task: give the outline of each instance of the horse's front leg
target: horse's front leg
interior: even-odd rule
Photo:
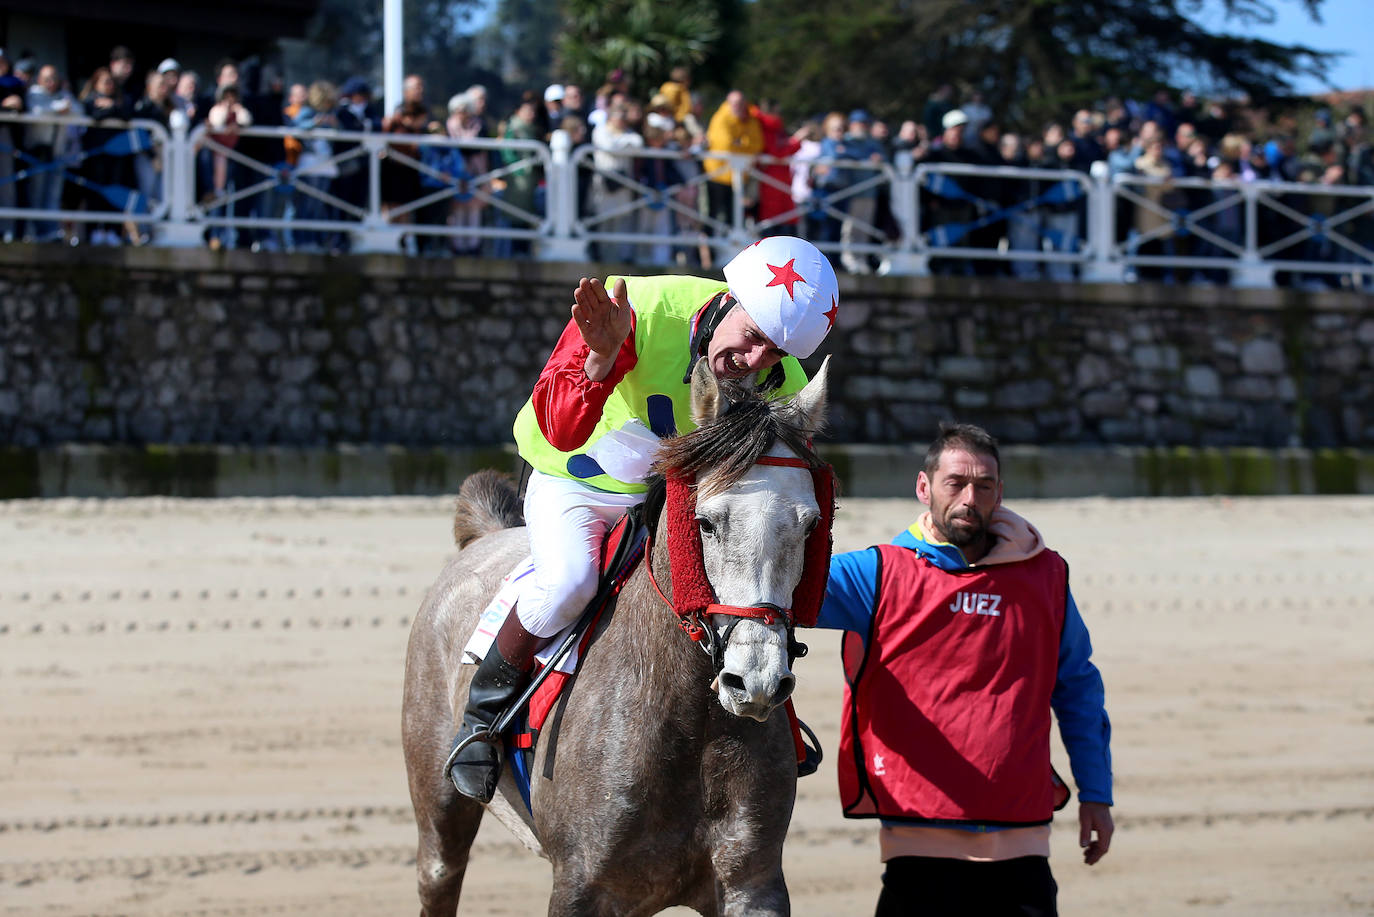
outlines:
[[[780,866],[770,875],[761,875],[742,882],[739,876],[729,880],[722,879],[717,884],[717,917],[790,917],[790,900]]]

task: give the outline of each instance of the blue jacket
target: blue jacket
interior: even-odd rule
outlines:
[[[1081,802],[1112,804],[1112,781],[1110,751],[1110,724],[1104,705],[1104,690],[1100,673],[1091,661],[1091,647],[1088,632],[1069,590],[1060,643],[1056,684],[1051,700]],[[825,599],[818,620],[817,627],[853,631],[867,641],[877,595],[877,551],[864,549],[832,556]],[[916,551],[944,570],[961,570],[969,566],[958,546],[928,542],[918,535],[918,525],[894,537],[893,543]]]

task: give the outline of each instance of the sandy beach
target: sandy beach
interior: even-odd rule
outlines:
[[[453,551],[449,498],[0,502],[0,915],[389,915],[415,913],[414,830],[398,738],[401,683],[409,623],[424,592]],[[1055,820],[1053,861],[1064,915],[1374,915],[1374,497],[1017,501],[1010,481],[1008,505],[1034,522],[1071,564],[1073,589],[1092,636],[1114,726],[1117,834],[1109,857],[1092,869],[1079,862],[1073,805]],[[805,917],[872,913],[880,874],[874,823],[841,818],[833,772],[842,685],[836,633],[816,632],[798,671],[797,708],[832,754],[817,775],[801,781],[785,857],[794,914]],[[461,912],[532,917],[546,911],[549,869],[493,821],[479,835]],[[918,512],[915,501],[843,499],[836,523],[837,551],[888,540]]]

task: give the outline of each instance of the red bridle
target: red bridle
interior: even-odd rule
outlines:
[[[810,469],[822,518],[806,540],[804,575],[793,596],[792,607],[783,608],[767,603],[740,606],[717,603],[704,570],[700,534],[695,521],[695,498],[690,482],[683,478],[669,478],[665,509],[670,552],[674,570],[674,601],[665,594],[652,572],[652,531],[645,548],[649,577],[656,592],[676,613],[680,628],[695,641],[702,641],[709,632],[708,616],[717,615],[757,619],[770,626],[781,619],[790,633],[797,623],[795,612],[799,597],[806,605],[803,626],[814,626],[827,576],[833,508],[833,470],[827,465],[815,467],[798,457],[760,456],[754,464]]]

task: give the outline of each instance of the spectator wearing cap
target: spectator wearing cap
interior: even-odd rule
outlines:
[[[667,101],[672,110],[670,114],[676,122],[683,123],[691,110],[691,69],[686,66],[677,66],[671,70],[669,79],[662,84],[658,91]]]
[[[550,134],[560,128],[564,112],[563,105],[565,90],[561,84],[551,84],[545,88],[543,95],[545,116]]]
[[[977,210],[973,203],[959,195],[939,193],[923,186],[919,191],[922,213],[930,215],[928,219],[923,216],[922,224],[934,237],[965,225],[977,218]],[[973,160],[964,143],[964,134],[968,119],[962,109],[955,108],[945,113],[940,122],[941,134],[926,155],[925,161],[931,163],[968,164]],[[968,261],[939,258],[931,259],[931,272],[944,275],[960,274],[971,275],[974,269]],[[967,180],[959,176],[947,176],[954,187],[962,188]]]
[[[848,114],[846,130],[837,142],[832,129],[822,141],[822,158],[837,163],[831,166],[822,185],[834,206],[844,211],[845,216],[840,225],[841,263],[848,272],[864,274],[873,272],[866,255],[852,250],[856,244],[869,244],[879,235],[874,225],[876,210],[876,183],[855,191],[848,190],[870,182],[879,172],[874,168],[884,163],[881,148],[869,133],[871,118],[865,109],[855,109]]]
[[[167,85],[168,99],[173,96],[181,74],[182,68],[180,64],[176,59],[169,57],[161,61],[157,68],[157,73]]]
[[[22,126],[13,125],[9,122],[0,122],[0,207],[13,208],[19,203],[16,186],[13,180],[15,162],[14,151],[17,147],[17,140],[22,132]],[[11,61],[4,51],[0,48],[0,110],[7,114],[23,113],[26,106],[27,86],[13,74]],[[0,218],[0,239],[11,242],[15,235],[15,221],[11,218]]]
[[[362,77],[352,76],[343,83],[339,91],[340,100],[335,115],[340,130],[359,133],[374,132],[381,130],[381,114],[372,101],[371,85]],[[367,157],[363,155],[348,158],[347,154],[358,148],[359,142],[342,140],[335,143],[339,174],[332,186],[332,193],[343,201],[360,209],[366,209],[368,202],[368,178]],[[350,236],[346,233],[340,233],[333,246],[343,251],[349,246]]]
[[[711,118],[707,130],[707,150],[713,153],[756,155],[764,150],[762,127],[750,110],[743,92],[732,89]],[[735,203],[735,175],[730,159],[708,158],[702,164],[707,173],[708,213],[712,219],[728,226],[732,225]],[[747,199],[744,203],[747,208],[751,202]]]

